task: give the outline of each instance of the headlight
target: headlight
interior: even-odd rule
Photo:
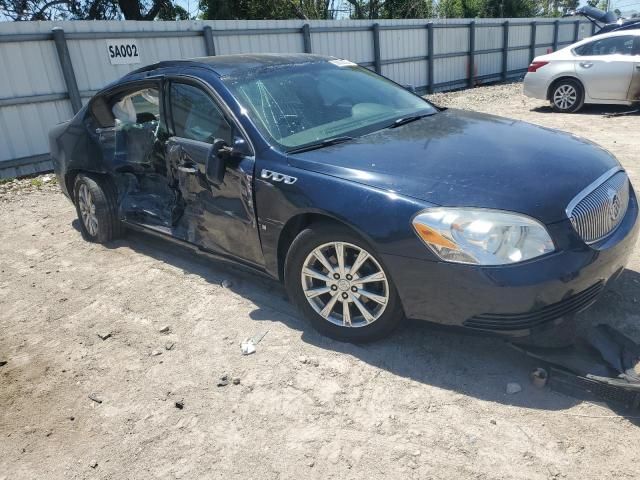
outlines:
[[[499,265],[515,263],[531,259],[555,250],[553,242],[544,226],[532,218],[518,214],[501,211],[475,208],[443,208],[438,207],[424,210],[413,219],[413,226],[419,237],[443,260],[459,263],[487,265]]]

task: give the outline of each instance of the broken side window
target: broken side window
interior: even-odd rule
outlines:
[[[179,137],[213,144],[215,140],[221,139],[230,144],[232,132],[229,124],[213,100],[201,89],[191,85],[178,83],[174,83],[171,87],[171,110],[175,135]]]

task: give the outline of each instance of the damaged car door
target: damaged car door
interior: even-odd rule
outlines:
[[[96,136],[95,145],[99,146],[100,152],[91,153],[90,158],[102,158],[107,169],[112,171],[120,193],[119,216],[128,222],[142,225],[161,230],[168,234],[175,219],[180,215],[176,213],[177,201],[174,189],[167,182],[166,162],[164,156],[164,144],[168,138],[161,103],[161,83],[160,79],[141,82],[135,82],[122,86],[92,100],[90,107],[91,112],[89,130],[91,134]]]
[[[215,253],[237,257],[249,263],[260,266],[264,264],[258,233],[253,197],[254,158],[248,142],[222,102],[215,99],[209,87],[194,79],[176,78],[170,80],[165,92],[168,97],[169,115],[169,137],[165,145],[169,182],[175,185],[182,207],[181,219],[174,227],[174,235]]]

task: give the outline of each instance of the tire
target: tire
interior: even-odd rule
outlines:
[[[285,265],[285,286],[291,300],[317,331],[336,340],[358,343],[378,340],[387,336],[400,325],[404,316],[397,292],[387,271],[373,248],[348,229],[334,224],[321,222],[311,225],[295,238],[287,254]],[[344,260],[341,268],[337,260],[339,247],[342,251]],[[358,282],[368,276],[367,282]],[[317,251],[324,257],[321,261]],[[367,257],[363,262],[355,261]],[[304,273],[311,271],[313,276]]]
[[[579,81],[572,79],[562,79],[554,84],[550,92],[550,100],[553,110],[560,113],[574,113],[580,110],[584,104],[584,89],[582,85]]]
[[[98,243],[105,243],[118,238],[122,235],[123,227],[117,216],[117,198],[115,186],[110,181],[86,174],[78,174],[74,186],[74,200],[82,234],[86,240]]]

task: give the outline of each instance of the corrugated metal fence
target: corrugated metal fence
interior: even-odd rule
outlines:
[[[499,80],[522,74],[533,57],[569,44],[592,34],[591,24],[573,20],[513,19],[460,20],[300,21],[181,21],[177,22],[89,21],[0,23],[0,177],[13,177],[51,169],[48,153],[47,133],[50,127],[71,117],[95,92],[133,69],[162,60],[250,52],[310,52],[348,59],[374,70],[402,84],[410,84],[423,91],[445,90]],[[107,54],[107,41],[115,39],[136,39],[141,63],[132,65],[112,65]]]

